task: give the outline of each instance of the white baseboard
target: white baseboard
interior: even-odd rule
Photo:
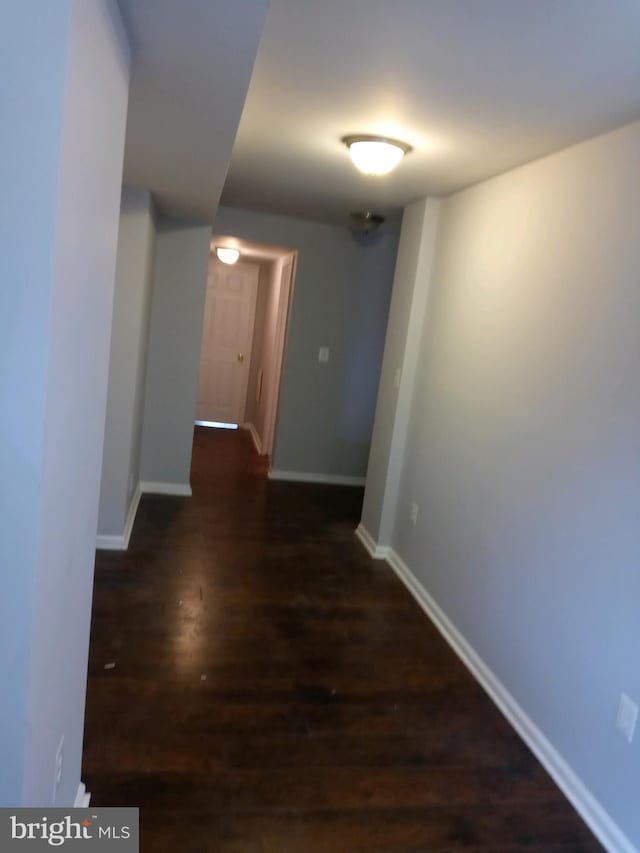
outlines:
[[[248,430],[253,441],[254,446],[258,455],[263,455],[262,444],[261,439],[255,427],[252,423],[246,423],[243,425],[243,429]]]
[[[80,782],[79,784],[74,803],[74,808],[88,808],[90,803],[90,793],[86,791],[86,787],[84,783]]]
[[[124,535],[118,535],[98,534],[96,538],[96,550],[121,551],[127,550],[124,542]]]
[[[162,495],[183,496],[188,497],[192,496],[192,490],[189,483],[180,483],[162,482],[144,481],[140,483],[140,489],[143,494],[155,494]]]
[[[138,484],[135,491],[128,511],[124,529],[122,535],[112,535],[98,534],[96,544],[97,549],[108,550],[126,551],[127,550],[142,492],[140,484]]]
[[[609,853],[640,853],[563,758],[455,626],[394,550],[387,548],[387,561],[441,634],[545,768],[591,830]],[[370,551],[362,531],[357,535]],[[367,535],[375,552],[376,546],[371,537]]]
[[[308,472],[288,471],[284,470],[272,469],[268,473],[269,478],[273,480],[326,484],[361,487],[365,485],[366,477],[346,476]]]
[[[373,559],[379,560],[382,559],[387,559],[389,555],[389,547],[377,545],[375,541],[367,529],[361,522],[355,530],[355,534]]]
[[[124,543],[125,551],[128,547],[134,524],[142,493],[140,483],[137,484],[127,515],[124,532]]]

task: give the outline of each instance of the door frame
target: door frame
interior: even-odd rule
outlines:
[[[298,252],[294,250],[290,255],[286,255],[283,259],[283,266],[281,272],[280,288],[273,359],[274,367],[274,380],[266,406],[265,425],[265,434],[262,438],[262,451],[272,462],[276,435],[280,396],[288,339],[290,315],[297,268]],[[285,278],[285,272],[288,265],[288,272]]]

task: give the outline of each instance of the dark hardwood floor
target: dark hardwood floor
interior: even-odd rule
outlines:
[[[139,805],[142,853],[225,851],[244,853],[331,853],[338,851],[455,851],[503,853],[521,851],[595,851],[601,849],[553,783],[451,651],[386,564],[372,561],[354,537],[363,493],[357,489],[271,482],[246,433],[196,430],[190,499],[143,496],[128,553],[98,553],[91,641],[83,774],[94,805]]]

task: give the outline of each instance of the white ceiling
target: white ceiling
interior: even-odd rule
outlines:
[[[190,220],[212,222],[224,182],[234,140],[252,70],[269,0],[118,0],[132,46],[132,66],[125,152],[124,181],[128,184],[150,189],[161,211]]]
[[[387,214],[426,194],[442,195],[588,137],[640,117],[640,2],[636,0],[272,0],[222,199],[224,204],[342,222],[350,210],[368,208]],[[364,131],[403,138],[415,148],[394,173],[384,178],[367,178],[356,173],[340,140],[343,135]],[[254,34],[238,36],[232,50],[248,50]],[[177,119],[165,117],[165,126]]]

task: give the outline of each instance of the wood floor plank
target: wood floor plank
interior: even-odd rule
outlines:
[[[83,775],[95,805],[140,805],[142,851],[301,853],[352,851],[498,853],[596,851],[601,849],[563,796],[385,564],[371,561],[354,536],[363,496],[360,489],[268,481],[264,461],[255,454],[248,434],[196,429],[190,499],[143,495],[128,553],[98,552],[91,639]]]

